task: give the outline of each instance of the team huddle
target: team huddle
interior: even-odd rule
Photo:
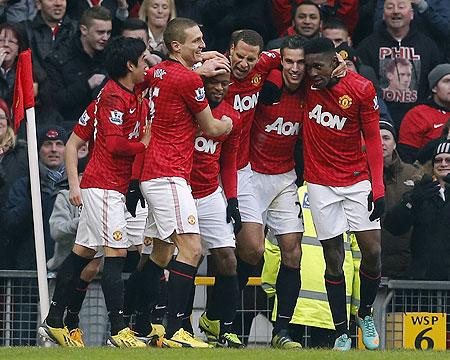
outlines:
[[[263,39],[253,30],[243,30],[233,33],[228,57],[216,52],[206,52],[201,30],[193,20],[176,18],[169,22],[164,33],[164,41],[169,51],[169,59],[147,70],[145,60],[145,45],[141,40],[121,37],[112,40],[105,50],[105,63],[110,79],[79,120],[66,146],[66,162],[71,204],[82,207],[74,249],[59,270],[49,313],[39,330],[41,336],[62,346],[84,347],[77,319],[88,284],[78,286],[86,266],[104,256],[104,265],[101,283],[112,329],[106,344],[116,347],[144,347],[150,344],[165,347],[244,347],[234,330],[233,324],[241,292],[263,255],[266,230],[276,238],[282,255],[276,286],[278,304],[271,344],[273,348],[290,349],[301,348],[301,344],[291,339],[288,328],[301,287],[300,265],[303,222],[297,192],[294,150],[299,138],[302,143],[304,168],[312,214],[318,238],[322,243],[326,265],[325,284],[336,333],[335,349],[345,351],[351,348],[346,307],[345,281],[342,269],[344,258],[343,234],[348,231],[355,232],[362,255],[360,274],[360,306],[356,321],[362,331],[364,344],[369,350],[378,348],[379,340],[372,316],[372,307],[380,280],[380,217],[384,212],[383,162],[379,126],[379,111],[375,89],[370,81],[346,69],[336,55],[332,41],[321,37],[307,42],[296,36],[286,38],[279,50],[263,52]],[[207,343],[193,335],[191,319],[197,268],[205,254],[211,255],[216,280],[198,325],[207,336]],[[169,272],[167,291],[167,326],[150,323],[150,313],[158,301],[160,282],[166,268]],[[141,250],[140,261],[124,287],[122,276],[127,249],[131,244]],[[77,171],[77,150],[89,142],[89,161],[80,182]],[[131,236],[128,224],[142,218],[141,236]],[[136,317],[133,330],[128,323],[131,313]]]

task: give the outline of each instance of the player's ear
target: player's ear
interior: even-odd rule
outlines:
[[[179,42],[175,40],[174,39],[171,43],[171,47],[173,52],[177,53],[181,51],[181,45],[183,45]]]
[[[135,66],[130,60],[128,61],[127,62],[127,68],[129,72],[132,72],[134,70]]]

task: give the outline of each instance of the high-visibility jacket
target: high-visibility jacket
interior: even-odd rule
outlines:
[[[302,240],[301,281],[301,288],[291,323],[330,329],[334,329],[332,317],[328,302],[324,279],[325,269],[325,263],[321,244],[317,237],[311,214],[306,186],[302,186],[299,190],[299,200],[302,208],[305,230]],[[355,313],[359,303],[359,278],[358,273],[360,257],[359,252],[354,234],[344,235],[345,258],[343,268],[346,281],[346,288],[347,312]],[[276,244],[276,239],[269,232],[266,241],[266,247],[264,256],[265,262],[261,279],[263,288],[269,296],[276,295],[276,280],[281,260],[281,253],[279,248]],[[276,300],[275,302],[272,320],[276,319]],[[352,248],[355,252],[355,258],[352,253]],[[358,298],[352,298],[357,294]],[[358,269],[354,270],[356,265]]]

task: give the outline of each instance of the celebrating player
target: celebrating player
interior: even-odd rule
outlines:
[[[360,271],[360,306],[357,318],[357,325],[362,329],[363,341],[367,349],[376,349],[379,345],[379,339],[373,320],[371,310],[377,291],[380,279],[380,224],[379,219],[384,210],[383,159],[379,129],[379,112],[376,94],[372,82],[350,71],[343,78],[332,78],[331,74],[338,64],[333,43],[329,39],[321,38],[308,41],[304,48],[307,72],[309,76],[303,133],[305,168],[304,176],[308,183],[308,191],[312,214],[318,237],[322,244],[326,264],[325,283],[329,302],[337,334],[334,348],[340,350],[349,350],[351,345],[348,329],[346,306],[345,280],[342,269],[344,254],[342,233],[346,231],[355,232],[362,255]],[[364,138],[367,156],[363,153],[361,132]]]

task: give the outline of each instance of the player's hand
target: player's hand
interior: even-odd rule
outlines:
[[[143,135],[140,142],[144,144],[146,148],[149,144],[151,137],[151,123],[148,123],[148,124],[144,126],[143,131]]]
[[[201,53],[202,57],[202,60],[203,62],[210,59],[217,58],[221,58],[228,61],[227,57],[221,53],[217,51],[205,51]]]
[[[226,129],[224,133],[224,134],[228,135],[232,130],[233,126],[233,122],[232,122],[231,118],[225,115],[223,115],[220,120],[221,121],[226,124]]]
[[[336,52],[336,56],[338,60],[338,65],[333,71],[331,75],[331,77],[340,78],[344,77],[346,74],[348,69],[346,64],[342,57],[337,53]]]
[[[381,218],[381,217],[384,213],[385,209],[385,202],[384,197],[378,198],[378,199],[374,201],[373,199],[373,195],[372,190],[368,196],[368,212],[372,211],[371,216],[370,214],[369,219],[370,221],[374,221]]]
[[[126,196],[126,207],[127,209],[133,217],[136,217],[136,209],[138,201],[140,201],[142,209],[143,208],[145,207],[145,200],[143,196],[139,187],[139,181],[136,179],[134,179],[130,181],[128,189]]]
[[[413,188],[409,194],[411,205],[417,206],[421,204],[424,200],[429,199],[434,196],[439,194],[440,186],[439,181],[435,180],[429,175],[425,174],[420,181],[416,182]]]
[[[88,83],[90,88],[93,89],[100,85],[104,80],[105,79],[105,75],[103,74],[94,74],[88,79]]]
[[[242,225],[240,212],[238,206],[238,200],[235,198],[231,198],[227,200],[226,219],[227,223],[230,223],[231,220],[233,220],[234,233],[237,235],[242,228]]]
[[[203,64],[195,70],[200,76],[207,77],[213,77],[219,75],[224,74],[231,71],[231,68],[228,59],[224,58],[214,57],[216,58],[209,59],[203,62]]]
[[[81,191],[79,186],[74,186],[76,187],[70,187],[69,190],[69,201],[72,205],[77,206],[81,206],[82,204]]]

